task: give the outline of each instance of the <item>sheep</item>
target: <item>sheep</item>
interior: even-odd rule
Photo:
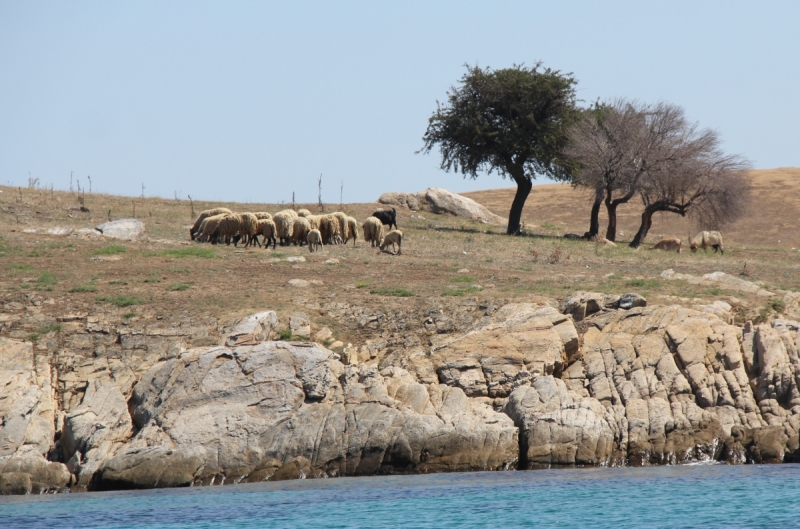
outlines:
[[[198,231],[195,235],[195,240],[202,242],[210,241],[212,235],[216,229],[219,221],[230,213],[224,213],[206,217],[201,223]]]
[[[320,225],[320,221],[322,217],[322,215],[310,215],[305,217],[309,222],[310,228],[319,230]]]
[[[298,213],[291,209],[286,209],[278,212],[279,213],[283,213],[287,214],[293,219],[298,217]],[[273,217],[274,219],[274,214]]]
[[[339,224],[339,232],[343,240],[347,232],[347,215],[342,212],[334,212],[332,215],[338,220]]]
[[[199,215],[190,229],[190,240],[195,240],[195,235],[199,232],[201,223],[207,218],[213,216],[226,213],[231,213],[231,210],[221,207],[202,211]]]
[[[216,229],[212,235],[212,243],[215,244],[223,242],[228,246],[232,240],[237,247],[238,243],[238,238],[236,237],[239,233],[241,220],[239,215],[233,213],[231,214],[226,214],[218,223]]]
[[[311,229],[308,233],[306,238],[310,252],[321,249],[324,245],[323,246],[322,236],[320,231],[316,229]]]
[[[718,249],[724,256],[723,239],[721,232],[717,231],[701,231],[695,238],[690,241],[690,248],[693,253],[697,251],[698,248],[703,248],[706,252],[709,247],[713,248],[716,254]]]
[[[307,218],[299,217],[294,219],[293,226],[292,240],[295,245],[302,246],[306,241],[308,234],[311,229]]]
[[[655,250],[674,251],[681,254],[682,246],[682,241],[678,238],[673,237],[669,237],[661,240],[654,245],[652,249]]]
[[[311,216],[311,212],[307,209],[303,209],[305,208],[297,210],[297,215],[300,217],[307,217]]]
[[[344,234],[345,236],[344,241],[345,245],[350,239],[352,237],[355,246],[358,234],[358,224],[356,219],[348,216],[347,219],[347,228]]]
[[[274,250],[276,246],[276,225],[272,219],[262,219],[258,221],[258,232],[263,236],[264,242],[264,248],[267,249],[271,240],[272,242]]]
[[[390,229],[393,225],[395,229],[397,228],[396,219],[396,212],[395,208],[392,208],[392,211],[377,211],[372,214],[372,216],[377,218],[381,221],[383,225],[387,225]]]
[[[391,244],[393,252],[395,244],[397,245],[397,250],[396,255],[401,255],[401,247],[402,239],[403,235],[401,231],[397,230],[392,230],[384,236],[382,241],[379,247],[382,252]]]
[[[244,238],[245,248],[254,244],[260,246],[257,236],[258,234],[257,227],[259,219],[252,213],[246,212],[239,214],[240,224],[239,233],[237,237],[237,243],[239,237]]]
[[[267,212],[255,212],[254,214],[258,220],[263,220],[272,219],[272,214],[271,214]]]
[[[294,218],[287,210],[285,210],[274,214],[273,219],[276,226],[276,237],[279,239],[282,246],[287,246],[292,235]]]
[[[321,232],[323,241],[328,244],[334,244],[342,241],[340,233],[339,222],[337,218],[330,214],[328,215],[324,215],[320,220],[319,231]]]
[[[379,219],[373,216],[371,216],[365,220],[362,226],[364,234],[364,238],[365,242],[370,242],[372,247],[379,246],[383,238],[383,225]]]

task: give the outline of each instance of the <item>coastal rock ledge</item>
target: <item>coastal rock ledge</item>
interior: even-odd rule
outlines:
[[[799,461],[800,401],[800,323],[777,320],[771,324],[733,326],[728,317],[675,306],[648,306],[642,297],[638,307],[606,302],[581,312],[580,334],[574,323],[575,306],[554,307],[555,303],[515,303],[492,309],[461,332],[454,332],[444,315],[431,316],[429,345],[409,340],[409,347],[376,350],[365,357],[338,355],[317,343],[268,341],[277,317],[272,311],[239,322],[229,336],[211,337],[196,328],[151,329],[144,334],[117,334],[93,319],[65,338],[60,348],[0,337],[0,494],[21,494],[65,490],[102,490],[199,485],[338,476],[599,465],[654,465],[716,460],[734,464]],[[262,325],[241,339],[243,325]]]

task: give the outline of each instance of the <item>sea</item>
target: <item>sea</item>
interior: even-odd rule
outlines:
[[[570,527],[603,528],[643,527],[650,528],[781,528],[800,527],[800,464],[727,466],[718,464],[627,468],[600,468],[461,473],[324,479],[139,491],[72,493],[34,496],[0,497],[0,528],[170,528],[451,528]]]

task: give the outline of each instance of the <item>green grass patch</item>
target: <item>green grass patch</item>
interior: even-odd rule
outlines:
[[[121,280],[111,280],[110,282],[109,280],[109,285],[125,285],[129,284],[125,281]]]
[[[160,283],[161,281],[161,279],[157,277],[150,277],[148,278],[143,280],[144,283]]]
[[[365,281],[361,280],[363,281],[356,281],[355,284],[356,288],[365,288],[370,286],[370,281]]]
[[[465,275],[460,275],[462,276],[456,276],[450,279],[451,282],[458,283],[473,283],[476,281],[474,277],[469,276]]]
[[[19,270],[24,271],[29,270],[33,270],[34,268],[33,266],[25,264],[10,264],[5,267],[9,270]]]
[[[106,302],[110,303],[119,307],[124,307],[136,305],[144,303],[144,300],[131,296],[126,296],[99,296],[95,299],[100,302]]]
[[[284,341],[288,341],[292,339],[292,335],[293,335],[292,331],[289,329],[283,329],[279,331],[278,332],[278,336],[279,340]]]
[[[110,246],[103,247],[91,252],[91,255],[112,255],[119,254],[127,252],[127,248],[123,246],[117,245],[108,245]]]
[[[42,290],[48,291],[52,290],[54,285],[58,283],[57,279],[53,273],[48,271],[45,271],[40,273],[39,277],[37,279],[37,289]]]
[[[206,259],[214,258],[217,254],[216,250],[206,247],[187,247],[189,248],[171,249],[165,250],[158,252],[144,254],[145,256],[152,257],[160,257],[183,258],[191,257],[208,258]]]
[[[190,287],[189,285],[182,283],[174,283],[167,286],[167,291],[184,291],[189,289]]]
[[[369,292],[372,294],[389,296],[402,297],[413,297],[414,293],[406,289],[400,288],[384,288],[380,289],[374,289]]]
[[[70,293],[93,292],[97,292],[97,287],[91,283],[86,285],[80,285],[73,287],[69,290]]]
[[[272,252],[270,255],[270,257],[280,258],[287,257],[288,254],[281,252]]]
[[[466,286],[452,289],[442,292],[441,297],[460,297],[468,294],[475,293],[482,291],[482,288],[477,286]]]
[[[136,316],[136,313],[134,312],[128,312],[124,314],[121,316],[125,319],[130,319]]]
[[[626,286],[633,287],[651,289],[660,288],[661,284],[660,280],[654,279],[637,279],[626,282]]]
[[[186,268],[171,268],[170,271],[174,273],[183,274],[191,273],[190,272],[190,270]]]

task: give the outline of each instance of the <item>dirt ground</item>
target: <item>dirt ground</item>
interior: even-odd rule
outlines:
[[[758,296],[659,279],[663,269],[698,275],[720,270],[772,288],[800,291],[800,259],[797,214],[800,210],[800,169],[754,172],[755,206],[746,219],[725,231],[726,255],[702,252],[673,254],[649,250],[649,244],[638,251],[562,239],[564,232],[585,232],[589,207],[586,197],[565,185],[535,187],[525,211],[526,236],[506,237],[503,228],[425,212],[398,211],[398,224],[404,235],[402,255],[382,253],[358,239],[357,244],[328,246],[311,255],[306,247],[238,248],[189,242],[192,212],[223,205],[235,211],[278,211],[287,205],[193,202],[156,198],[137,198],[0,187],[0,335],[33,339],[61,331],[56,318],[79,313],[101,313],[114,324],[136,326],[204,320],[222,322],[259,310],[275,309],[283,323],[298,310],[309,315],[314,330],[328,325],[334,333],[325,343],[339,340],[355,344],[426,327],[439,311],[451,315],[455,327],[467,327],[474,316],[464,316],[514,301],[559,300],[578,290],[609,293],[637,292],[653,303],[699,303],[721,298],[741,307],[741,318],[778,310]],[[134,217],[144,221],[150,239],[145,242],[99,241],[29,232],[50,227],[88,228],[111,219]],[[467,194],[505,217],[513,190],[494,190]],[[686,236],[684,220],[658,219],[647,242],[654,242],[658,234]],[[342,210],[362,221],[379,206],[368,204],[325,205],[328,211]],[[635,230],[636,207],[620,208],[623,240]],[[312,284],[304,288],[289,286],[290,279],[305,279]],[[377,317],[392,323],[379,329],[371,324]],[[317,205],[297,204],[316,212]],[[22,317],[33,310],[42,317]],[[80,198],[88,212],[78,210]],[[303,256],[304,262],[286,260]]]

